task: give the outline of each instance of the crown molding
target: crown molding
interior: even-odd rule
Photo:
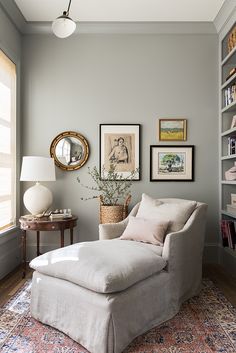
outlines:
[[[126,34],[215,34],[216,32],[215,25],[211,22],[77,22],[77,28],[75,34]],[[51,22],[27,22],[14,1],[12,0],[0,0],[0,6],[21,34],[48,34],[52,33],[51,28]]]
[[[2,9],[9,19],[18,30],[19,32],[23,34],[25,31],[27,26],[27,22],[22,14],[16,4],[13,0],[0,0],[0,8]]]
[[[226,0],[221,8],[214,21],[214,24],[218,33],[220,33],[227,25],[231,20],[234,16],[234,22],[236,19],[236,5],[235,0]],[[231,25],[232,24],[228,25],[231,26]]]

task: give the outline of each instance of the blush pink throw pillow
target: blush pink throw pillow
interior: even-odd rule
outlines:
[[[150,219],[146,219],[130,216],[128,224],[124,232],[120,237],[120,239],[125,240],[133,240],[162,246],[164,242],[164,238],[168,227],[169,222],[163,221],[158,221]]]

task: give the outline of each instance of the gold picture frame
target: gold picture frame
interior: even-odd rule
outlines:
[[[187,139],[187,119],[172,119],[166,118],[164,119],[159,119],[159,141],[186,141]]]

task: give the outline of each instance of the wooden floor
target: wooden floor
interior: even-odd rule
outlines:
[[[22,280],[22,270],[21,266],[20,266],[0,281],[0,306],[1,306],[10,299],[25,282],[27,280],[31,278],[32,277],[32,273],[33,271],[29,269],[27,269],[26,277]]]
[[[218,265],[205,265],[203,269],[203,276],[208,278],[212,280],[215,284],[224,294],[227,299],[236,307],[236,277],[233,277],[226,272],[223,268]],[[17,268],[17,269],[0,281],[0,307],[13,296],[19,288],[23,285],[26,280],[31,278],[32,274],[32,270],[28,269],[27,271],[26,278],[22,280],[22,276],[21,267]]]
[[[231,303],[233,305],[236,307],[236,274],[233,276],[231,275],[227,272],[221,266],[217,265],[205,265],[203,268],[203,276],[208,278],[212,280],[218,288],[222,291],[225,296]]]

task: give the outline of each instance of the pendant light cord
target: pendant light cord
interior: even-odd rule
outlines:
[[[67,11],[67,17],[69,14],[69,12],[71,4],[71,0],[69,2],[69,3]]]

